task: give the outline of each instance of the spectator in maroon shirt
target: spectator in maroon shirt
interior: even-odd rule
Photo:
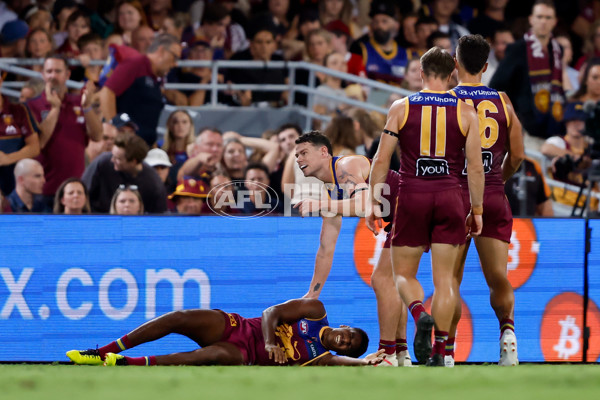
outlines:
[[[8,195],[15,188],[14,169],[15,163],[22,159],[36,157],[39,153],[40,149],[37,131],[37,124],[31,120],[30,115],[24,105],[10,103],[7,97],[0,95],[0,192]],[[3,78],[0,73],[0,89],[2,86]]]
[[[48,201],[53,201],[54,194],[62,182],[71,177],[80,177],[85,168],[85,149],[89,140],[98,141],[102,138],[102,126],[100,116],[92,107],[92,97],[94,90],[94,83],[89,80],[83,90],[83,94],[74,94],[68,93],[66,83],[70,76],[70,72],[65,59],[58,55],[48,57],[45,61],[42,74],[45,82],[45,90],[41,95],[27,102],[34,117],[39,122],[41,154],[39,158],[45,172],[46,183],[44,187],[44,195],[48,197]]]
[[[150,46],[146,55],[138,55],[121,61],[108,79],[99,93],[101,110],[104,118],[110,121],[117,113],[126,113],[139,124],[138,135],[144,139],[149,146],[153,146],[157,138],[156,129],[161,111],[164,105],[161,89],[161,80],[176,64],[181,55],[181,46],[178,39],[170,35],[162,34],[156,37]]]

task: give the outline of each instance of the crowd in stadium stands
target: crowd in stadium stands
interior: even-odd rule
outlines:
[[[152,213],[195,214],[255,214],[274,206],[275,214],[283,212],[283,200],[276,206],[267,190],[298,200],[299,192],[284,192],[284,183],[310,182],[294,166],[294,141],[303,131],[296,125],[273,126],[259,138],[248,137],[242,132],[222,132],[218,126],[195,126],[188,110],[174,110],[166,122],[164,137],[157,137],[158,120],[164,105],[201,106],[211,101],[211,89],[165,90],[164,83],[204,84],[211,81],[211,67],[177,67],[178,60],[299,60],[416,91],[422,88],[419,57],[434,45],[453,53],[458,39],[469,32],[481,34],[493,46],[483,84],[507,92],[526,131],[526,149],[543,153],[545,171],[531,158],[505,187],[515,213],[540,216],[553,216],[551,199],[573,205],[577,194],[563,189],[550,191],[543,178],[548,177],[576,185],[585,185],[587,169],[595,156],[586,123],[595,104],[600,100],[600,0],[569,2],[498,0],[475,1],[439,0],[0,0],[0,58],[44,59],[44,64],[26,66],[43,77],[30,79],[3,70],[0,82],[23,81],[20,99],[0,96],[0,198],[2,212],[147,214]],[[332,140],[335,155],[362,154],[373,157],[386,116],[347,105],[326,96],[364,101],[369,97],[364,87],[327,74],[317,73],[313,112],[332,116],[331,122],[314,124]],[[287,91],[225,90],[218,93],[218,102],[230,106],[234,116],[236,106],[279,107],[289,104]],[[217,76],[220,83],[288,84],[291,77],[287,68],[231,69]],[[309,71],[299,69],[293,78],[297,86],[309,84]],[[243,189],[250,194],[243,207],[229,202]],[[296,92],[294,102],[307,107],[307,93]],[[84,82],[82,90],[67,89],[67,79]],[[400,158],[395,154],[390,168],[398,169]],[[108,60],[104,66],[93,65],[89,60]],[[79,59],[80,66],[67,65],[68,59]],[[519,201],[522,188],[526,187],[527,199]],[[387,104],[400,98],[393,94]]]

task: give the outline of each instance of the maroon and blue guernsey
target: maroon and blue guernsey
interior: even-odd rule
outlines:
[[[497,187],[503,190],[504,186],[502,178],[502,164],[507,150],[508,140],[508,126],[510,122],[509,116],[505,102],[499,92],[482,84],[460,84],[449,92],[462,100],[476,108],[478,114],[482,152],[482,157],[485,174],[485,183],[486,187]],[[467,183],[466,163],[461,176],[465,188]]]
[[[414,192],[434,192],[459,187],[460,183],[459,177],[464,166],[464,150],[467,131],[463,129],[460,117],[462,102],[448,92],[442,92],[423,90],[405,98],[405,109],[404,120],[399,122],[399,144],[402,156],[400,169],[401,179],[400,186]]]
[[[329,352],[321,343],[321,336],[323,332],[329,325],[325,314],[321,319],[316,320],[312,319],[304,318],[292,323],[279,325],[276,332],[277,344],[285,351],[287,358],[287,365],[305,365],[313,362]],[[265,349],[264,339],[261,331],[260,338],[256,344],[256,365],[281,365],[269,359],[269,356]]]

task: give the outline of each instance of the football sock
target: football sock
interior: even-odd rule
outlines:
[[[386,354],[391,355],[396,353],[396,345],[395,341],[381,340],[380,339],[378,350],[384,349],[385,353]]]
[[[407,340],[404,338],[400,338],[396,339],[396,353],[397,353],[408,350],[407,344]]]
[[[409,305],[409,310],[411,313],[415,322],[417,322],[421,313],[426,311],[421,301],[418,300],[413,302]]]
[[[509,329],[510,330],[514,332],[514,321],[511,319],[505,318],[500,321],[500,336],[502,336],[505,330]]]
[[[435,330],[435,339],[434,344],[432,350],[432,356],[435,354],[439,354],[444,355],[445,353],[446,342],[448,338],[448,332]]]
[[[105,354],[110,352],[117,354],[127,349],[132,347],[126,334],[121,338],[114,341],[105,346],[98,348],[98,350],[102,359],[105,359]]]
[[[142,357],[130,357],[124,356],[125,360],[127,361],[128,365],[143,366],[149,366],[156,365],[156,356]]]
[[[445,348],[445,355],[450,356],[454,358],[455,353],[454,352],[455,342],[455,338],[453,337],[448,337]]]

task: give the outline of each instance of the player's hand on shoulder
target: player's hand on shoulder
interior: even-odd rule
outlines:
[[[271,359],[278,363],[282,364],[286,362],[287,362],[287,357],[283,349],[276,344],[266,344],[265,347],[266,352],[269,354],[269,359]]]

